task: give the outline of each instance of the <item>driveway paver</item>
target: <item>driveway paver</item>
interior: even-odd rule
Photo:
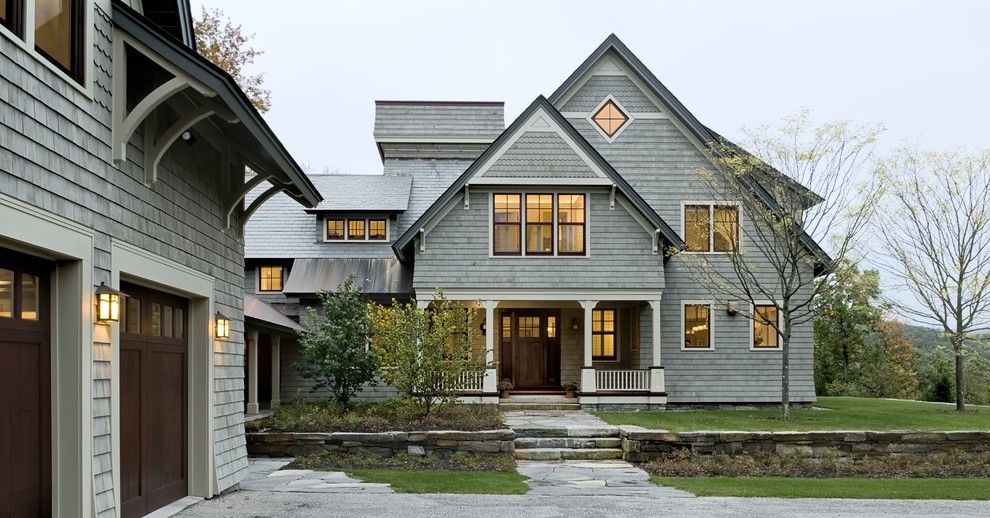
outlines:
[[[347,476],[344,472],[330,471],[319,471],[304,469],[280,469],[290,463],[292,459],[254,459],[250,461],[248,474],[240,484],[240,490],[247,491],[295,492],[322,493],[391,493],[392,490],[388,484],[376,483],[368,483]]]

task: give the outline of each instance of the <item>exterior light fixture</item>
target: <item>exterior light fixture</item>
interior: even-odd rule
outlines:
[[[215,334],[216,338],[228,338],[230,333],[230,321],[227,317],[222,314],[218,312],[215,316]]]
[[[483,322],[479,325],[479,329],[482,335],[486,335],[487,327],[486,323],[484,322]]]
[[[112,288],[101,282],[95,292],[97,299],[97,321],[101,323],[110,323],[119,321],[120,313],[120,303],[123,296],[126,296],[121,292]]]
[[[578,319],[574,317],[571,321],[571,329],[577,332],[580,328],[580,324]]]

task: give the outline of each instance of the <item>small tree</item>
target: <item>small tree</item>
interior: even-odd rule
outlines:
[[[203,5],[200,19],[195,21],[194,26],[197,51],[231,76],[259,112],[267,112],[271,106],[271,90],[264,88],[264,74],[248,74],[244,69],[253,63],[263,52],[249,46],[254,34],[245,34],[240,25],[234,25],[220,9],[208,9]]]
[[[472,347],[477,334],[472,311],[449,302],[438,289],[430,308],[419,308],[413,303],[401,304],[395,301],[389,306],[372,305],[370,310],[374,331],[371,343],[379,362],[382,380],[393,386],[425,415],[430,413],[456,398],[464,374],[479,375],[485,367],[484,359],[473,358]]]
[[[779,334],[781,348],[781,413],[785,419],[790,417],[790,348],[794,329],[812,322],[815,316],[814,299],[828,284],[815,282],[815,278],[832,275],[852,254],[856,239],[873,213],[880,190],[864,183],[872,181],[873,151],[881,128],[857,126],[845,121],[812,127],[806,112],[784,120],[780,126],[769,126],[747,131],[747,145],[753,154],[720,137],[711,143],[715,167],[698,171],[717,206],[738,207],[738,234],[729,236],[730,222],[716,218],[711,224],[719,241],[733,244],[725,254],[681,254],[698,283],[708,289],[714,299],[722,306],[742,300],[737,312],[745,318],[754,319],[752,307],[768,303],[776,307],[777,321],[762,320]],[[813,239],[830,239],[829,261]]]
[[[954,153],[921,153],[911,150],[903,150],[887,163],[882,177],[890,183],[889,195],[876,223],[877,230],[883,237],[884,266],[897,287],[908,294],[910,300],[897,305],[902,315],[923,324],[936,326],[949,335],[954,355],[956,410],[965,410],[965,345],[974,340],[975,334],[990,329],[990,152],[973,155]]]
[[[324,388],[329,390],[334,400],[346,406],[361,386],[374,380],[376,364],[374,356],[368,347],[371,324],[367,305],[350,277],[334,293],[324,292],[320,294],[322,305],[319,309],[307,308],[308,331],[300,333],[301,358],[295,364],[301,376],[315,381],[313,390]]]
[[[859,370],[854,381],[856,395],[881,398],[915,399],[918,392],[918,379],[913,367],[915,356],[914,346],[906,334],[902,323],[891,320],[881,322],[880,332],[875,334],[863,347],[859,363]]]

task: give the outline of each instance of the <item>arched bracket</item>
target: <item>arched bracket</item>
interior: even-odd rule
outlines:
[[[247,181],[231,194],[229,198],[225,201],[225,210],[227,226],[229,228],[232,224],[232,220],[234,212],[239,206],[241,202],[248,193],[263,182],[272,178],[272,175],[261,173],[256,173],[256,175]]]
[[[285,185],[277,183],[268,189],[258,196],[244,211],[241,223],[243,226],[246,222],[261,205],[277,193],[285,189]]]
[[[215,114],[233,124],[239,121],[228,109],[214,103],[208,103],[194,108],[186,112],[174,123],[160,135],[154,144],[145,148],[145,184],[151,186],[157,179],[158,165],[166,152],[182,133],[188,130],[200,121]]]

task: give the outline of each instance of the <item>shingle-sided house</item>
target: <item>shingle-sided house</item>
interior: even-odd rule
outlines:
[[[247,471],[243,421],[243,224],[258,205],[243,206],[243,194],[263,183],[268,196],[280,191],[301,206],[316,207],[322,198],[229,75],[196,54],[188,0],[23,0],[0,2],[0,394],[0,516],[140,516],[190,495],[208,498],[234,486]]]
[[[374,299],[414,299],[427,304],[436,288],[482,313],[484,344],[478,348],[493,364],[484,377],[468,386],[464,396],[495,403],[497,381],[510,380],[516,393],[560,391],[561,382],[578,383],[580,404],[585,408],[768,404],[780,401],[781,356],[778,337],[764,325],[719,304],[689,270],[690,254],[722,254],[740,244],[740,225],[752,224],[736,205],[717,203],[699,171],[714,168],[713,144],[719,137],[698,121],[619,39],[610,35],[549,97],[539,96],[505,128],[501,103],[377,101],[374,136],[385,168],[382,176],[311,176],[326,200],[313,210],[298,210],[287,197],[275,196],[246,227],[247,289],[295,319],[320,290],[332,290],[351,273]],[[814,400],[811,325],[794,329],[791,351],[792,402],[809,403]],[[280,355],[277,400],[314,396],[292,368],[295,346],[289,341]],[[380,386],[366,396],[382,396]]]

